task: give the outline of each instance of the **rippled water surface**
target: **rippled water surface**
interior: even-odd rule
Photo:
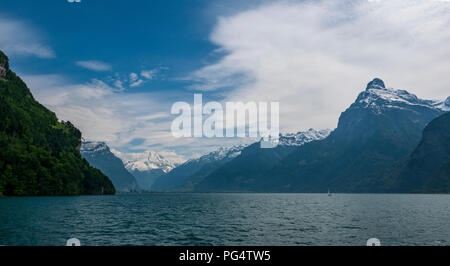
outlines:
[[[392,195],[370,194],[335,194],[329,197],[325,194],[209,194],[169,193],[167,194],[121,194],[113,196],[49,197],[0,198],[0,245],[65,245],[67,239],[74,237],[79,239],[82,245],[365,245],[367,239],[375,237],[381,240],[382,245],[450,245],[450,195]]]

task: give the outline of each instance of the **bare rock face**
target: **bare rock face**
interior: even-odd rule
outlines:
[[[0,64],[0,77],[5,78],[7,71],[6,67],[4,65]]]
[[[9,70],[9,64],[8,59],[5,54],[1,51],[0,52],[0,79],[5,80],[6,80],[6,76]]]

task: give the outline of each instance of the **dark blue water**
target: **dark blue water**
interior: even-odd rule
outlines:
[[[382,245],[450,245],[450,195],[411,195],[335,194],[330,197],[324,194],[123,194],[113,196],[50,197],[0,198],[0,245],[65,245],[67,239],[74,237],[79,239],[82,245],[365,245],[368,238],[377,238],[381,240]]]

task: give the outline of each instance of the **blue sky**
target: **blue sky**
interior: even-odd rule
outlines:
[[[62,0],[40,1],[38,5],[31,1],[18,0],[20,1],[2,1],[1,14],[7,18],[19,19],[28,25],[36,29],[56,56],[50,60],[31,60],[25,57],[13,57],[13,63],[19,71],[30,73],[50,72],[57,74],[70,74],[73,79],[81,82],[88,79],[106,77],[112,73],[127,73],[144,69],[150,69],[162,67],[171,69],[164,75],[171,75],[163,81],[155,80],[151,86],[143,86],[136,90],[156,90],[177,89],[184,85],[183,82],[174,82],[170,77],[183,76],[193,69],[201,67],[205,60],[210,60],[210,54],[216,47],[208,41],[208,35],[213,26],[214,20],[208,14],[205,8],[208,1],[189,0],[168,4],[163,1],[114,1],[86,0],[79,3],[72,3]],[[97,73],[78,67],[72,63],[83,59],[88,60],[98,60],[111,65],[111,70],[104,73]]]
[[[29,41],[28,46],[21,50],[5,46],[1,48],[9,54],[11,67],[28,81],[33,92],[52,110],[56,109],[47,98],[52,97],[53,91],[40,95],[47,83],[55,86],[54,90],[58,91],[58,86],[75,86],[97,80],[117,89],[116,93],[129,94],[136,94],[153,92],[167,95],[167,111],[175,100],[191,101],[192,90],[187,88],[196,82],[185,79],[191,72],[219,59],[221,52],[214,52],[218,47],[209,41],[209,35],[213,28],[219,13],[225,14],[242,5],[237,1],[218,1],[214,2],[203,0],[157,1],[115,1],[85,0],[78,3],[70,3],[64,0],[42,1],[38,4],[31,1],[3,1],[0,10],[0,17],[3,24],[18,24],[7,33],[15,34],[30,35],[17,43],[19,47]],[[155,143],[147,147],[142,146],[146,136],[133,138],[116,146],[112,136],[102,138],[102,134],[88,134],[87,138],[98,140],[108,140],[113,147],[126,152],[140,152],[149,148],[161,146]],[[135,86],[131,86],[132,72],[137,75]],[[57,112],[60,118],[71,118],[62,111]],[[78,126],[84,129],[83,122],[75,121]],[[185,154],[203,153],[199,150]],[[212,150],[218,144],[209,144]],[[2,36],[13,40],[15,36]],[[210,95],[214,100],[221,96]],[[116,82],[120,80],[122,89]]]
[[[174,139],[170,132],[170,124],[174,117],[169,115],[171,106],[176,101],[192,102],[194,93],[202,92],[204,100],[235,101],[280,101],[280,122],[282,132],[294,132],[311,128],[322,129],[335,127],[340,113],[352,103],[358,94],[373,77],[381,77],[389,87],[408,90],[423,98],[445,99],[449,93],[450,49],[448,45],[450,34],[449,2],[417,0],[368,1],[364,0],[347,1],[301,1],[289,0],[271,1],[203,0],[147,1],[140,0],[120,1],[83,0],[79,3],[70,3],[66,0],[33,1],[29,0],[3,0],[0,9],[0,48],[9,55],[12,67],[28,84],[36,98],[63,119],[72,121],[82,132],[86,139],[104,141],[121,152],[157,151],[169,158],[187,158],[199,155],[217,148],[252,141],[247,139]]]

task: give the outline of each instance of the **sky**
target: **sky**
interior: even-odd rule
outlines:
[[[0,49],[9,55],[11,68],[25,80],[36,99],[56,113],[59,119],[72,121],[82,132],[85,140],[106,141],[110,147],[123,153],[157,152],[170,159],[182,160],[200,155],[220,147],[248,143],[254,140],[235,138],[174,138],[169,129],[175,116],[170,114],[171,105],[178,101],[193,102],[194,93],[203,93],[203,101],[278,101],[280,105],[280,126],[282,132],[295,132],[313,128],[318,129],[335,128],[340,114],[353,102],[369,81],[376,77],[382,78],[388,87],[407,90],[422,98],[431,99],[444,99],[450,96],[450,2],[433,0],[326,1],[200,0],[154,1],[82,0],[78,2],[63,0],[34,1],[18,0],[2,0],[0,7]]]

